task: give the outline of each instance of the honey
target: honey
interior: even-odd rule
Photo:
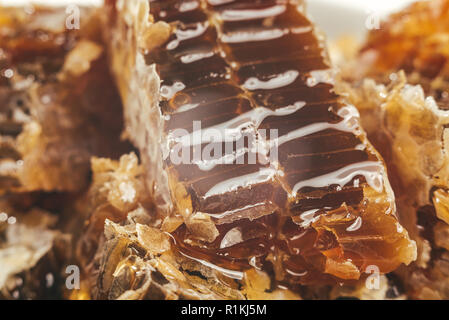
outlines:
[[[311,284],[359,280],[368,266],[375,264],[382,273],[392,271],[401,263],[409,263],[415,257],[415,246],[395,217],[394,197],[391,191],[383,162],[367,140],[359,124],[357,109],[334,92],[332,67],[327,58],[327,53],[313,26],[304,13],[302,1],[286,0],[191,0],[163,1],[149,1],[150,26],[168,26],[171,35],[159,46],[150,45],[139,52],[149,69],[147,76],[159,83],[158,102],[153,91],[147,93],[149,103],[125,104],[125,114],[129,113],[131,136],[142,151],[150,184],[156,186],[154,198],[165,199],[172,207],[167,215],[181,217],[185,223],[172,233],[179,253],[235,279],[241,279],[249,268],[265,270],[282,285]],[[159,125],[155,117],[160,114],[162,127],[144,126],[145,120],[136,123],[133,117],[141,113],[154,115],[146,121]],[[122,96],[140,95],[145,88],[122,86]],[[126,48],[114,49],[115,58],[125,56]],[[118,29],[121,35],[126,35],[130,26]],[[145,10],[149,5],[142,2],[138,10]],[[160,167],[158,153],[162,158],[162,170],[156,171]],[[170,190],[170,199],[161,191]],[[135,18],[134,24],[141,26],[139,18]],[[202,228],[198,228],[198,220],[203,222]],[[140,136],[143,127],[145,139]]]

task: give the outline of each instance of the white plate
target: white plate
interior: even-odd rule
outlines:
[[[345,35],[350,34],[361,39],[369,29],[376,27],[378,22],[387,15],[402,8],[417,0],[306,0],[309,14],[317,24],[327,35],[330,40]]]

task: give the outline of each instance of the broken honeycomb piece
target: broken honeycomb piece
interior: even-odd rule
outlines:
[[[268,271],[280,285],[306,284],[348,281],[360,279],[368,265],[377,264],[382,272],[390,272],[402,263],[410,263],[415,257],[415,246],[395,217],[394,199],[381,158],[367,141],[358,123],[358,112],[334,92],[332,69],[313,25],[304,15],[301,1],[274,0],[246,1],[171,1],[135,1],[107,1],[105,34],[110,47],[112,66],[124,103],[127,134],[139,148],[146,174],[147,187],[152,191],[159,215],[166,218],[163,225],[170,227],[180,253],[193,261],[213,266],[231,278],[244,279],[244,272],[255,267]],[[224,155],[219,152],[230,138],[247,136],[232,153]],[[179,161],[184,150],[189,154],[210,152],[211,159]],[[218,140],[197,133],[199,120],[203,129],[212,129],[222,135]],[[278,137],[259,134],[258,129],[277,130]],[[278,146],[278,161],[265,161],[274,151],[272,146]],[[255,145],[266,148],[254,153]]]
[[[78,210],[81,216],[85,217],[86,222],[84,228],[77,245],[77,257],[84,269],[89,269],[92,261],[102,240],[102,236],[106,219],[115,222],[125,221],[128,213],[134,210],[141,204],[146,203],[144,188],[141,179],[141,166],[140,168],[136,154],[130,154],[121,156],[120,161],[102,158],[92,158],[93,181],[87,193],[78,202]]]
[[[339,86],[338,91],[347,93],[350,101],[360,103],[362,122],[371,123],[367,126],[369,138],[385,158],[388,165],[390,179],[397,198],[398,215],[402,224],[417,243],[418,253],[417,261],[407,268],[401,268],[399,272],[405,284],[409,298],[446,298],[445,281],[437,269],[437,265],[443,265],[444,258],[440,258],[441,250],[437,247],[444,248],[442,238],[447,211],[447,189],[449,185],[447,147],[446,143],[448,112],[440,109],[433,97],[426,97],[421,86],[407,84],[405,73],[396,74],[396,80],[387,86],[366,78],[362,84],[348,85],[347,83]]]
[[[363,47],[360,54],[374,57],[375,67],[369,73],[385,73],[398,70],[403,70],[407,73],[418,73],[425,77],[432,78],[439,76],[447,76],[449,70],[447,65],[449,54],[447,43],[447,39],[449,35],[449,0],[437,0],[433,1],[419,1],[405,9],[388,17],[378,30],[370,32],[368,38]]]
[[[360,79],[371,77],[383,82],[388,82],[390,74],[402,70],[407,74],[409,83],[421,85],[427,94],[433,96],[441,108],[447,108],[449,101],[448,89],[449,71],[449,47],[447,43],[449,36],[449,0],[435,0],[433,1],[418,1],[407,8],[390,16],[381,25],[379,29],[370,32],[366,41],[362,46],[358,58],[359,62],[351,69],[352,75],[347,75]]]
[[[438,189],[433,194],[433,203],[435,207],[437,217],[442,220],[448,225],[449,225],[449,198],[446,190]]]
[[[101,156],[116,157],[129,149],[127,144],[120,142],[120,136],[122,128],[122,116],[120,100],[116,92],[108,70],[103,46],[98,41],[98,33],[88,20],[96,18],[93,9],[80,8],[84,18],[79,30],[67,30],[66,25],[67,16],[64,9],[32,8],[0,8],[0,192],[12,191],[29,192],[38,191],[79,192],[88,185],[90,172],[90,156]]]

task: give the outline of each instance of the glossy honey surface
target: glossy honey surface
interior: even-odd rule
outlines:
[[[188,257],[213,266],[231,277],[239,278],[241,271],[254,267],[272,271],[278,281],[305,284],[341,279],[358,279],[371,258],[388,269],[397,263],[386,258],[406,242],[402,233],[397,230],[393,207],[379,205],[380,222],[387,224],[386,228],[376,226],[372,209],[366,209],[364,187],[381,196],[385,196],[383,164],[362,139],[355,107],[343,103],[333,90],[333,74],[326,57],[326,52],[312,24],[305,16],[300,1],[286,0],[150,0],[151,13],[155,21],[169,22],[172,32],[165,45],[146,53],[147,64],[155,64],[161,80],[160,105],[165,124],[166,146],[165,162],[178,211],[185,216],[200,212],[208,214],[216,224],[220,235],[211,243],[201,241],[185,224],[174,233],[179,250]],[[393,230],[391,247],[383,241],[386,229]],[[178,160],[187,149],[189,162],[175,163],[172,156]],[[210,153],[209,159],[193,157]],[[271,156],[275,151],[277,156],[273,162]],[[216,135],[203,134],[209,131]]]

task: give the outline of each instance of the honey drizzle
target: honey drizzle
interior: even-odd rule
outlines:
[[[255,265],[262,266],[270,254],[278,258],[279,248],[292,255],[283,264],[289,278],[301,283],[333,278],[322,273],[315,260],[320,258],[319,252],[313,248],[320,235],[307,224],[297,225],[284,215],[307,213],[313,212],[314,218],[327,210],[338,208],[342,203],[355,204],[361,201],[360,178],[379,192],[383,192],[382,177],[382,166],[376,157],[365,150],[366,146],[353,134],[359,134],[357,112],[354,107],[342,105],[333,91],[331,72],[324,58],[324,50],[314,34],[313,26],[300,13],[295,1],[272,0],[240,1],[229,0],[189,1],[186,11],[179,10],[187,1],[168,1],[152,0],[151,13],[157,18],[173,23],[176,30],[166,46],[147,55],[148,63],[156,63],[162,80],[161,108],[166,120],[167,142],[170,148],[176,142],[192,147],[212,142],[197,134],[190,122],[201,120],[208,129],[234,129],[234,135],[244,130],[256,138],[258,128],[278,128],[282,134],[277,140],[267,140],[266,144],[279,147],[280,161],[273,164],[237,165],[236,158],[248,156],[251,145],[235,151],[231,158],[233,167],[213,162],[174,165],[167,159],[167,167],[170,175],[187,189],[193,200],[193,210],[205,212],[218,219],[254,209],[267,211],[257,221],[264,228],[260,236],[226,248],[219,246],[230,230],[255,224],[245,219],[219,225],[220,237],[212,244],[189,245],[184,241],[190,237],[185,225],[174,233],[178,247],[183,254],[198,261],[213,261],[218,269],[240,271]],[[317,207],[298,209],[298,199],[318,191],[323,199],[334,194],[341,194],[337,200],[322,201]],[[181,126],[189,132],[179,139],[173,138],[172,132]],[[298,153],[297,144],[310,147],[310,152]],[[306,157],[324,157],[317,165]],[[253,248],[264,247],[251,253],[242,246]],[[238,10],[234,7],[252,6],[258,8]],[[321,152],[314,152],[321,144],[326,146]],[[329,240],[329,250],[338,245]],[[326,137],[333,138],[333,143],[326,143]],[[280,54],[267,56],[264,51]],[[292,47],[289,52],[278,51]],[[333,186],[328,185],[330,175]],[[294,243],[295,251],[289,247]],[[273,206],[278,208],[274,214]]]

